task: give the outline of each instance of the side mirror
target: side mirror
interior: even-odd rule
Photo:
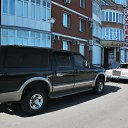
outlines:
[[[88,67],[88,63],[89,62],[85,61],[85,67]]]
[[[85,61],[85,65],[84,63],[85,68],[91,68],[91,64],[89,63],[87,62],[89,61]]]
[[[88,68],[88,63],[89,62],[85,61],[84,66],[86,68]]]

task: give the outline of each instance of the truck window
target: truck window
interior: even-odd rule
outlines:
[[[5,67],[10,68],[47,68],[49,65],[49,53],[48,51],[43,49],[44,50],[28,49],[23,49],[11,48],[13,49],[8,49],[6,54]]]
[[[58,52],[55,52],[54,54],[55,62],[55,66],[58,67],[72,67],[70,54]]]
[[[80,55],[78,54],[79,55],[75,54],[77,55],[73,55],[74,59],[74,66],[77,67],[85,68],[85,66],[84,65],[86,60]]]

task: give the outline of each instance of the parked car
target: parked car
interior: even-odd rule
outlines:
[[[124,79],[122,80],[128,79],[128,63],[121,63],[119,67],[118,65],[118,68],[107,70],[106,69],[106,73],[107,79],[112,79],[119,80]]]
[[[119,62],[116,62],[112,63],[106,71],[106,74],[107,80],[110,80],[112,77],[113,70],[119,68],[120,67],[120,63]]]
[[[19,47],[5,46],[1,46],[0,49],[0,102],[9,102],[20,101],[21,108],[26,112],[30,114],[37,114],[44,110],[47,104],[48,98],[55,98],[70,95],[75,93],[79,93],[85,91],[91,90],[93,89],[96,94],[100,94],[104,91],[105,75],[104,69],[100,68],[90,67],[88,64],[86,59],[81,54],[69,51],[41,48]]]

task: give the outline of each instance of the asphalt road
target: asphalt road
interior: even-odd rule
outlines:
[[[93,95],[92,92],[87,92],[62,98],[56,99],[49,101],[49,105],[44,114],[41,114],[36,116],[32,116],[30,117],[26,115],[20,111],[19,106],[12,105],[10,106],[0,105],[0,128],[128,128],[128,83],[115,83],[107,82],[106,85],[106,89],[103,95],[97,96],[98,95]]]

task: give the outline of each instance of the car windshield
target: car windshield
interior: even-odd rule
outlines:
[[[108,69],[114,69],[119,67],[120,65],[120,63],[119,62],[115,62],[111,64]]]

